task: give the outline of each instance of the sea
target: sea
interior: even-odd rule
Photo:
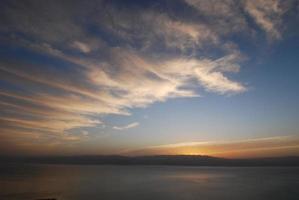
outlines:
[[[39,199],[64,200],[299,200],[299,167],[205,167],[171,166],[113,165],[57,165],[35,164],[0,164],[0,200],[35,200]]]

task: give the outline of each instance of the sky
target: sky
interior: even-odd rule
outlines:
[[[299,1],[295,0],[176,0],[144,1],[122,0],[74,1],[2,0],[0,9],[0,155],[112,155],[155,155],[160,154],[207,155],[225,157],[263,157],[299,155]]]

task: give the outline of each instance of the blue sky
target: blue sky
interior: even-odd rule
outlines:
[[[90,1],[86,2],[74,1],[51,1],[42,3],[38,1],[1,1],[0,56],[0,130],[1,151],[5,154],[202,154],[235,157],[240,156],[257,157],[255,156],[294,155],[299,154],[299,104],[298,67],[299,59],[298,16],[299,3],[294,0],[283,1],[273,0],[236,1],[232,0],[221,1],[181,0],[171,1]]]

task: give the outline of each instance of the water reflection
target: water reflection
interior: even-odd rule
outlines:
[[[55,198],[58,200],[70,200],[103,199],[107,200],[118,199],[136,199],[140,200],[161,199],[183,199],[187,200],[196,199],[222,200],[227,199],[257,200],[268,199],[274,200],[283,199],[297,200],[299,193],[299,168],[252,168],[190,167],[150,166],[98,166],[52,165],[25,165],[19,166],[9,165],[0,165],[0,199],[17,200],[17,199],[28,200],[47,198]]]

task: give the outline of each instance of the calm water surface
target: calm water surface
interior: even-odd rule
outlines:
[[[189,167],[167,166],[98,166],[62,165],[0,165],[0,200],[32,200],[40,198],[55,198],[58,200],[127,200],[165,200],[169,199],[174,200],[270,200],[299,200],[299,168],[261,167],[262,168],[226,167]]]

